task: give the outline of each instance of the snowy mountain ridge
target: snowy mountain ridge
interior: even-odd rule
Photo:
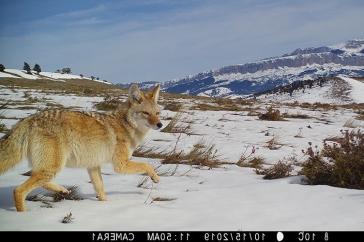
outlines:
[[[364,76],[364,39],[358,40],[351,40],[341,44],[311,48],[297,49],[290,53],[277,57],[268,58],[255,62],[244,64],[226,66],[218,69],[199,73],[195,75],[190,75],[182,79],[169,81],[162,83],[162,89],[167,92],[178,93],[182,93],[205,96],[215,96],[219,97],[228,96],[243,96],[264,91],[299,80],[312,79],[320,77],[326,77],[342,75],[351,76]],[[157,82],[148,82],[148,85],[154,84]],[[146,84],[141,83],[142,87]]]

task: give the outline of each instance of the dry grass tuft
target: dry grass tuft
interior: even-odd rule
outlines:
[[[81,194],[80,195],[79,187],[77,186],[72,186],[70,187],[66,187],[69,192],[69,193],[58,192],[53,194],[52,193],[53,200],[54,202],[58,202],[64,200],[74,200],[76,201],[83,200],[83,198]]]
[[[248,152],[249,147],[248,145],[242,153],[237,163],[235,164],[241,167],[246,167],[257,168],[255,169],[261,168],[264,162],[264,158],[263,158],[259,156],[254,156],[255,152],[255,148],[254,145],[249,153]]]
[[[180,112],[175,115],[165,128],[162,129],[161,132],[170,133],[180,133],[191,134],[191,125],[189,124],[186,125],[185,122],[182,121],[182,112],[181,114]]]
[[[182,107],[183,109],[183,105],[182,103],[174,102],[169,102],[164,105],[164,110],[169,110],[174,112],[178,112],[181,111]]]
[[[151,203],[156,202],[171,201],[173,201],[177,199],[178,198],[173,198],[159,197],[156,197],[152,198],[152,199]]]
[[[64,217],[61,222],[64,223],[72,223],[74,219],[74,218],[71,212],[65,216]]]
[[[274,135],[271,139],[266,142],[267,145],[265,146],[271,150],[276,150],[280,149],[283,145],[279,143],[278,138],[275,136]]]
[[[108,96],[106,96],[103,101],[96,104],[94,106],[97,110],[106,111],[114,111],[119,108],[126,107],[127,104],[119,99],[114,97]]]
[[[283,116],[285,118],[302,119],[307,119],[312,118],[308,115],[297,112],[296,114],[292,114],[284,113]]]
[[[176,150],[181,136],[180,135],[176,142],[173,150],[169,151],[157,151],[156,149],[141,147],[138,148],[134,151],[133,156],[160,159],[162,164],[181,164],[201,166],[201,167],[205,166],[210,168],[214,168],[218,167],[223,164],[234,164],[227,162],[221,161],[219,158],[218,151],[214,144],[208,144],[203,140],[201,140],[195,144],[194,144],[192,149],[187,153],[185,153],[181,150]]]
[[[266,112],[261,114],[258,116],[260,120],[278,121],[283,121],[284,119],[279,110],[278,109],[274,109],[272,106],[268,106],[270,107],[267,107]]]
[[[275,164],[272,167],[264,169],[256,169],[256,173],[260,175],[264,175],[263,178],[264,179],[277,179],[286,177],[290,176],[293,169],[292,165],[290,163],[284,162],[280,160]]]

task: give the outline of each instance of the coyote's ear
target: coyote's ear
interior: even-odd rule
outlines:
[[[129,88],[129,100],[133,103],[138,102],[136,103],[141,103],[143,101],[143,97],[141,92],[136,84],[132,84]]]
[[[160,88],[160,84],[158,84],[153,88],[152,93],[152,97],[155,103],[157,103],[157,102],[159,98]]]

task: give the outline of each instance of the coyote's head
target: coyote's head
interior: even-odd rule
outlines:
[[[156,130],[161,128],[163,126],[160,120],[160,109],[157,103],[159,97],[160,87],[159,85],[155,86],[153,89],[148,92],[142,92],[136,84],[132,84],[129,89],[129,95],[128,100],[129,104],[128,115],[129,119],[138,127],[136,128],[142,129],[151,128]]]

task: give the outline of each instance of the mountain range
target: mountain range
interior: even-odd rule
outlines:
[[[304,80],[315,79],[319,77],[329,77],[341,75],[352,76],[364,76],[364,39],[359,40],[351,40],[344,43],[331,46],[297,49],[290,53],[277,57],[268,58],[255,62],[244,64],[226,66],[218,69],[207,71],[192,75],[179,79],[161,83],[162,89],[167,92],[216,97],[241,97],[252,94],[262,92],[297,81]],[[158,82],[143,82],[139,85],[145,89]]]

